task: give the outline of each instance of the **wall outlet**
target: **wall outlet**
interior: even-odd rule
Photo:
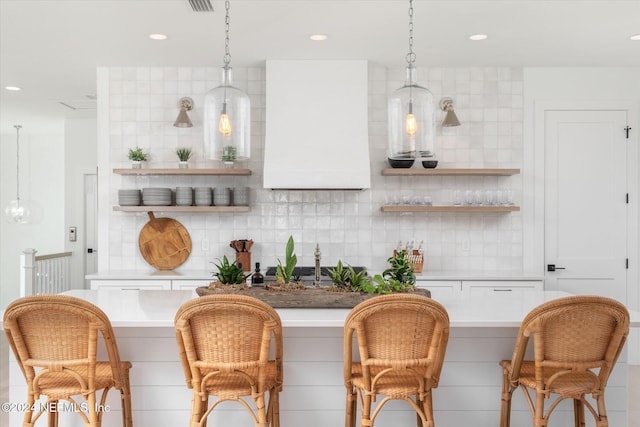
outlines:
[[[77,239],[77,227],[72,227],[74,226],[70,227],[69,228],[68,233],[68,237],[70,242],[75,242]]]
[[[203,237],[201,243],[201,250],[205,252],[209,250],[210,246],[209,240],[205,237]]]
[[[462,251],[466,252],[470,251],[470,243],[469,239],[465,239],[463,240],[462,241]]]

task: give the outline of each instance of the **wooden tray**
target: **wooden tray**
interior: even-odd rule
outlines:
[[[270,290],[260,287],[255,287],[244,289],[214,289],[212,290],[207,287],[199,287],[195,289],[199,296],[218,294],[241,294],[255,297],[275,308],[353,308],[359,303],[368,299],[380,295],[355,292],[341,292],[331,291],[326,288],[308,288],[300,290]],[[429,289],[417,288],[414,293],[430,297],[430,293]]]
[[[175,219],[169,218],[155,218],[153,212],[148,212],[150,220],[142,229],[139,236],[139,249],[144,259],[151,265],[160,270],[171,270],[183,264],[189,257],[192,247],[192,243],[189,234],[183,225]]]

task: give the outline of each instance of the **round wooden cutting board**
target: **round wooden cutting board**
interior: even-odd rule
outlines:
[[[189,257],[192,247],[192,243],[189,234],[183,225],[175,219],[169,218],[156,218],[152,212],[148,212],[150,220],[142,229],[139,236],[139,249],[144,259],[151,265],[160,270],[171,270],[183,264]]]

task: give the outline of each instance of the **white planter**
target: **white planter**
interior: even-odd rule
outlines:
[[[189,167],[188,162],[189,161],[179,161],[178,165],[180,169],[185,169]]]
[[[132,161],[132,168],[135,169],[141,169],[142,166],[142,162],[140,161]]]

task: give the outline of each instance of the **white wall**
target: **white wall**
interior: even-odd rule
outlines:
[[[3,218],[0,222],[0,308],[4,308],[9,302],[19,296],[19,260],[21,252],[26,248],[35,248],[42,254],[63,251],[64,202],[65,198],[64,177],[64,149],[63,126],[61,125],[58,133],[45,135],[37,134],[37,130],[22,128],[20,135],[20,175],[21,198],[34,203],[35,211],[33,223],[25,225],[9,224]],[[1,171],[0,200],[3,210],[9,201],[16,197],[16,134],[2,134],[0,141],[1,161]]]
[[[84,288],[85,255],[84,250],[85,237],[87,230],[87,225],[84,221],[85,217],[85,199],[84,176],[97,173],[97,136],[96,121],[95,117],[84,117],[68,118],[65,122],[65,186],[67,194],[65,198],[65,233],[72,226],[77,228],[77,238],[76,242],[70,242],[66,234],[64,238],[65,251],[72,251],[71,264],[71,288]]]
[[[337,191],[274,191],[262,189],[265,89],[264,68],[235,69],[234,84],[248,92],[252,102],[252,156],[247,166],[254,172],[249,178],[207,177],[193,178],[120,176],[110,172],[115,167],[130,167],[126,157],[127,149],[138,145],[151,153],[150,167],[176,167],[175,147],[192,146],[197,154],[191,167],[213,167],[213,163],[202,159],[202,106],[205,92],[218,84],[219,70],[211,68],[152,68],[140,67],[99,69],[98,138],[104,138],[99,147],[100,195],[99,270],[151,270],[140,254],[137,241],[140,230],[148,220],[146,216],[113,211],[119,188],[195,186],[250,186],[252,190],[251,212],[247,214],[170,214],[186,226],[194,243],[190,258],[180,269],[211,271],[215,258],[234,254],[229,247],[229,240],[247,238],[255,240],[251,261],[273,266],[283,254],[288,235],[293,234],[300,265],[312,265],[316,241],[320,244],[323,265],[334,265],[338,260],[378,271],[386,268],[386,261],[400,240],[424,241],[426,249],[426,268],[430,270],[520,270],[522,266],[522,214],[383,214],[379,208],[399,195],[431,195],[434,204],[451,204],[453,189],[514,188],[519,201],[522,177],[439,177],[423,178],[381,177],[381,170],[386,167],[386,104],[388,94],[403,84],[404,69],[390,70],[370,64],[369,77],[369,126],[372,178],[372,189],[361,192]],[[522,73],[520,69],[491,68],[432,68],[421,72],[419,81],[433,91],[437,103],[443,96],[453,97],[462,126],[443,130],[439,127],[436,151],[442,167],[520,167],[522,162]],[[178,129],[172,126],[176,116],[178,99],[185,96],[194,98],[195,108],[190,113],[194,128]],[[202,250],[204,240],[209,241],[209,250]]]

